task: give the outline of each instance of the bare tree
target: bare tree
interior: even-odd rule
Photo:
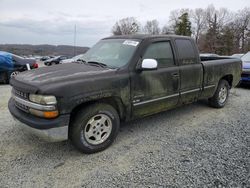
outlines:
[[[184,14],[185,13],[191,14],[190,13],[190,9],[177,9],[170,12],[169,20],[169,24],[168,22],[169,27],[168,27],[171,32],[174,33],[175,33],[175,29],[176,25],[180,22],[179,21],[180,16]]]
[[[191,11],[191,21],[193,26],[192,27],[193,32],[195,39],[196,43],[198,43],[198,41],[201,35],[204,31],[206,28],[206,11],[204,9],[200,8],[196,8],[195,10]]]
[[[226,25],[229,21],[230,15],[228,10],[224,8],[222,8],[218,10],[215,9],[213,5],[210,5],[206,10],[206,19],[208,30],[207,28],[206,36],[206,40],[205,44],[206,44],[207,51],[215,53],[219,53],[218,51],[222,46],[221,47],[222,43],[218,40],[221,38],[221,32]]]
[[[145,33],[155,35],[160,34],[160,30],[159,23],[158,21],[154,19],[155,20],[147,21],[144,27],[144,31]]]
[[[235,26],[236,31],[235,31],[239,37],[239,47],[241,51],[245,51],[248,50],[246,44],[247,43],[249,42],[250,28],[250,8],[244,8],[244,9],[240,11],[236,14],[236,18],[234,22],[236,27]]]
[[[140,28],[139,23],[134,17],[126,17],[128,18],[124,18],[115,23],[115,24],[112,29],[112,33],[115,35],[128,35],[133,34],[138,32]]]
[[[161,33],[164,34],[175,34],[173,32],[168,25],[165,25],[162,29]]]

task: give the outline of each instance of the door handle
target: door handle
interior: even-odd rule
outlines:
[[[172,73],[172,76],[175,77],[179,77],[179,73]]]

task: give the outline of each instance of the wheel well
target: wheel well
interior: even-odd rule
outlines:
[[[90,101],[82,103],[77,106],[72,110],[70,120],[72,120],[76,114],[80,109],[93,104],[98,103],[105,103],[110,105],[117,110],[119,116],[121,120],[125,119],[125,115],[124,111],[125,111],[124,105],[121,100],[117,97],[109,97],[107,98],[100,99],[98,100]]]
[[[231,89],[233,82],[233,75],[229,74],[231,75],[227,75],[221,78],[221,80],[226,80],[229,84]]]

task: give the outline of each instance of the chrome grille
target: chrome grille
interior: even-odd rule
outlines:
[[[15,89],[13,87],[12,91],[12,95],[16,96],[23,99],[28,100],[28,93],[23,92]],[[29,113],[29,107],[22,104],[16,101],[15,102],[15,106],[19,109],[25,112]]]
[[[15,106],[19,109],[28,113],[29,112],[29,108],[26,106],[15,101]]]
[[[15,89],[13,89],[12,93],[16,96],[24,99],[28,99],[28,93],[23,92]]]

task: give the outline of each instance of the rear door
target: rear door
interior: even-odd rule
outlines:
[[[133,113],[134,117],[138,117],[151,114],[156,113],[160,111],[165,110],[177,105],[179,98],[179,69],[176,65],[171,43],[167,40],[158,40],[160,39],[149,42],[145,49],[144,53],[141,54],[142,59],[154,59],[158,62],[158,66],[157,70],[147,70],[140,72],[135,73],[131,80],[132,92]]]
[[[181,102],[185,104],[185,103],[189,103],[194,101],[197,100],[201,91],[202,86],[203,74],[203,69],[198,54],[199,54],[197,48],[196,48],[194,43],[192,40],[179,38],[180,39],[175,39],[175,43],[178,55],[178,59],[180,71],[180,88]]]

